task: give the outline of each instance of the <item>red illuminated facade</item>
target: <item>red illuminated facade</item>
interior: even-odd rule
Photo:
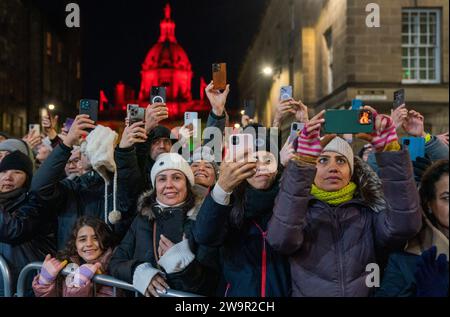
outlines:
[[[176,25],[171,16],[171,8],[168,3],[164,10],[164,18],[160,24],[160,36],[157,42],[149,51],[142,65],[141,74],[141,84],[137,98],[136,98],[134,89],[121,82],[116,85],[114,95],[113,109],[108,110],[102,105],[104,109],[103,117],[107,117],[107,113],[111,113],[123,112],[126,108],[126,104],[138,104],[142,107],[147,107],[150,99],[151,90],[153,86],[162,86],[166,87],[167,95],[167,103],[169,110],[169,117],[177,119],[182,118],[184,113],[188,111],[197,112],[206,112],[210,110],[210,106],[206,100],[203,91],[205,87],[203,78],[200,79],[200,100],[193,100],[192,93],[192,80],[194,75],[190,61],[185,51],[177,41],[175,34]]]

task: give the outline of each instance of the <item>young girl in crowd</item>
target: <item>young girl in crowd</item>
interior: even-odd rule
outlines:
[[[90,217],[81,217],[76,223],[65,249],[54,258],[49,255],[46,256],[44,263],[40,272],[33,280],[33,289],[37,297],[109,297],[114,295],[111,287],[98,285],[96,294],[94,294],[94,287],[92,280],[95,274],[107,274],[106,270],[113,251],[114,239],[110,229],[101,219]],[[65,268],[68,263],[75,264],[77,268],[74,274],[66,277],[59,273]]]

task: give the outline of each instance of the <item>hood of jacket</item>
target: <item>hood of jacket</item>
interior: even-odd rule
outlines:
[[[188,219],[195,221],[200,208],[198,208],[198,204],[202,203],[204,199],[200,197],[194,193],[195,203],[194,207],[189,210],[185,207],[185,205],[174,207],[164,207],[160,206],[157,202],[152,199],[151,197],[153,190],[144,192],[138,199],[137,208],[138,214],[148,218],[151,221],[156,219],[155,208],[159,209],[159,211],[163,213],[172,210],[176,210],[183,209],[186,213]]]
[[[356,196],[353,198],[362,200],[366,205],[374,211],[378,213],[387,208],[387,202],[385,199],[382,187],[382,183],[379,177],[368,164],[358,157],[355,157],[354,166],[354,172],[352,180],[357,186]]]

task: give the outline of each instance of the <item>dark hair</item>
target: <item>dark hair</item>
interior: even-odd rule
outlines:
[[[422,207],[426,214],[434,224],[436,224],[436,220],[433,214],[427,212],[429,208],[429,203],[436,198],[436,188],[435,184],[440,180],[443,175],[449,175],[449,160],[441,160],[436,162],[427,169],[422,178],[419,192],[421,200]]]
[[[242,228],[244,221],[244,214],[245,212],[244,207],[246,202],[245,199],[245,193],[247,186],[250,186],[246,180],[245,180],[233,191],[233,195],[234,201],[232,210],[231,210],[229,218],[231,226],[238,229]]]
[[[80,264],[84,262],[79,256],[77,251],[76,244],[77,236],[80,229],[85,226],[91,227],[94,231],[98,239],[101,250],[104,252],[113,247],[116,241],[111,229],[105,222],[98,218],[83,216],[78,219],[75,224],[73,228],[69,239],[65,247],[62,251],[58,252],[57,257],[60,261],[66,260],[70,262],[74,257],[80,262],[76,264]]]

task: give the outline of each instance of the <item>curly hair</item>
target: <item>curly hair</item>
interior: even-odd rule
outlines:
[[[104,252],[116,244],[115,237],[111,229],[105,222],[98,218],[90,217],[83,216],[78,219],[73,228],[69,239],[64,249],[59,252],[56,256],[58,260],[62,261],[66,260],[70,262],[73,258],[77,259],[80,264],[84,261],[79,257],[76,246],[76,242],[79,230],[83,227],[87,226],[92,228],[96,235],[99,242],[100,249]]]

